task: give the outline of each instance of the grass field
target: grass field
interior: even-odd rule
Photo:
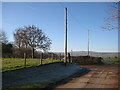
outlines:
[[[22,58],[2,58],[2,72],[10,70],[20,69],[25,67],[24,63],[25,60]],[[39,66],[40,64],[40,59],[26,59],[26,62],[27,66],[26,67]],[[45,64],[53,63],[52,62],[52,60],[48,59],[43,59],[42,63]],[[60,60],[53,60],[53,62],[60,62]]]
[[[22,58],[2,58],[2,72],[10,70],[13,70],[23,68],[25,67],[24,64],[24,59]],[[39,66],[40,64],[40,59],[26,59],[26,62],[27,66],[26,67]],[[103,59],[105,62],[118,63],[118,58],[103,58]],[[53,63],[52,62],[52,60],[48,59],[43,59],[43,64]],[[53,60],[53,62],[58,62],[61,60]]]
[[[104,58],[102,59],[106,62],[117,63],[118,63],[118,58]]]

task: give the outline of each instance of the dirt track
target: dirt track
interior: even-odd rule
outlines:
[[[63,83],[61,85],[57,85],[56,88],[118,88],[118,65],[97,65],[99,66],[95,65],[81,65],[81,67],[86,67],[90,69],[91,71],[84,75],[79,77],[73,78],[72,80],[68,80],[67,84],[66,82],[65,84],[63,80]]]

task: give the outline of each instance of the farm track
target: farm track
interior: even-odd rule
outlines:
[[[54,86],[53,86],[55,89],[60,88],[87,88],[85,89],[90,88],[88,89],[93,88],[112,88],[114,90],[118,90],[118,65],[116,64],[117,65],[113,64],[115,65],[80,65],[80,67],[85,67],[92,71],[89,71],[88,73],[81,76],[79,74],[81,73],[79,73],[76,75],[80,77],[73,77],[75,78],[71,77],[73,78],[66,81],[68,82],[65,81],[62,81],[61,83]]]

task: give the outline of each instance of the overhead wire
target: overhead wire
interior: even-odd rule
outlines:
[[[69,14],[71,19],[73,19],[79,26],[80,24],[79,28],[81,25],[82,28],[88,30],[88,28],[87,28],[83,25],[81,23],[70,11],[68,8],[67,10]],[[60,6],[64,8],[67,8],[60,2],[59,1]]]

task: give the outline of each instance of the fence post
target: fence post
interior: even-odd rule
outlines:
[[[69,64],[71,60],[70,59],[70,53],[68,53],[68,58]]]
[[[26,67],[26,52],[24,52],[24,56],[25,62],[25,69]]]
[[[41,56],[40,65],[42,65],[43,53],[41,53]]]
[[[53,63],[54,56],[53,52],[52,55],[52,61]]]
[[[73,63],[72,59],[73,60],[71,55],[71,64]]]
[[[60,56],[60,62],[61,60],[61,52],[60,54],[59,58]]]

